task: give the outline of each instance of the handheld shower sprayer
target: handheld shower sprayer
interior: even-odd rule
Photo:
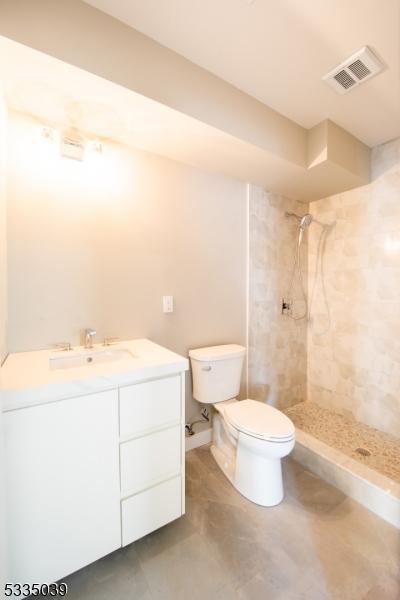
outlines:
[[[286,212],[285,216],[294,218],[298,221],[299,227],[297,242],[297,246],[295,252],[292,274],[291,280],[289,288],[288,296],[291,300],[292,297],[296,273],[298,270],[298,275],[302,294],[305,305],[305,313],[299,316],[293,316],[291,313],[291,308],[292,300],[289,301],[289,311],[284,313],[289,315],[292,319],[297,320],[307,317],[308,310],[307,303],[307,299],[304,286],[300,252],[302,242],[305,230],[309,227],[313,220],[313,216],[307,213],[303,216],[296,215],[295,213]]]
[[[308,213],[302,216],[300,216],[294,213],[290,212],[285,212],[285,217],[288,218],[294,218],[298,221],[299,225],[299,227],[303,229],[307,229],[312,222],[313,221],[313,217],[312,215]]]
[[[305,214],[300,220],[300,228],[305,229],[307,229],[313,220],[313,216],[310,214]]]
[[[298,245],[300,246],[301,243],[303,239],[304,233],[304,232],[310,225],[313,219],[312,215],[308,214],[306,214],[300,219],[299,228]]]

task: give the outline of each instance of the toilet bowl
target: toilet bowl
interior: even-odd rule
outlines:
[[[273,506],[280,503],[283,498],[283,489],[281,465],[281,458],[285,457],[293,450],[295,442],[295,432],[293,423],[280,411],[268,405],[249,399],[231,402],[224,407],[224,402],[214,405],[219,414],[214,431],[212,453],[217,462],[240,493],[256,503],[265,506]],[[218,425],[218,418],[231,447],[230,451]],[[224,468],[228,455],[232,462],[231,470]]]
[[[263,506],[273,506],[280,503],[284,496],[282,478],[281,459],[292,451],[295,443],[295,429],[291,420],[277,409],[261,402],[250,399],[238,401],[236,397],[239,391],[241,373],[245,351],[242,346],[232,344],[189,351],[192,369],[194,398],[204,404],[213,404],[216,412],[213,422],[213,440],[211,452],[220,468],[238,491],[248,499]]]

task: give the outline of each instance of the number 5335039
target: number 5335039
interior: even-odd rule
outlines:
[[[68,591],[68,587],[66,583],[53,583],[49,584],[45,583],[35,583],[31,584],[25,583],[6,583],[4,590],[6,597],[26,597],[30,596],[49,597],[66,596]]]

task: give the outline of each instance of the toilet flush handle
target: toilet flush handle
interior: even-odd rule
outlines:
[[[202,367],[202,370],[205,371],[211,371],[212,367],[208,365],[209,366],[206,366]]]

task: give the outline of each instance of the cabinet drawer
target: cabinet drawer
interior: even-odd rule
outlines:
[[[121,489],[123,494],[128,492],[132,493],[142,490],[159,481],[180,473],[181,467],[181,425],[173,427],[123,443],[120,447],[121,467]]]
[[[122,545],[124,546],[136,540],[181,516],[182,512],[181,495],[181,477],[179,476],[122,501]]]
[[[142,383],[120,388],[120,438],[126,438],[133,437],[148,430],[164,426],[169,423],[175,423],[180,420],[181,412],[181,376],[176,376]]]

